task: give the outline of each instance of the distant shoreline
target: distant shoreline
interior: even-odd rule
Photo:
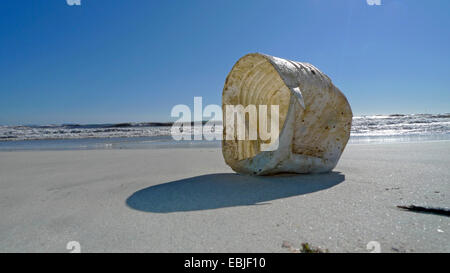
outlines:
[[[9,126],[0,126],[0,140],[1,146],[12,146],[16,144],[3,144],[7,142],[18,142],[42,140],[50,141],[82,142],[83,138],[90,146],[93,142],[101,144],[105,143],[158,141],[168,142],[172,141],[172,126],[175,122],[125,122],[127,123],[87,124],[37,125]],[[389,115],[355,116],[353,119],[351,133],[352,141],[361,142],[380,142],[402,139],[447,139],[450,134],[450,114],[393,114]],[[183,134],[198,135],[203,131],[195,127],[192,121],[191,126],[183,128]],[[214,128],[216,134],[221,135],[222,127],[221,122],[217,122]],[[45,142],[38,142],[31,145],[40,145]],[[204,126],[208,121],[201,121]]]
[[[95,138],[63,139],[49,139],[27,140],[5,141],[0,141],[0,152],[29,151],[46,151],[69,150],[107,150],[130,149],[150,149],[183,148],[220,148],[222,141],[218,140],[209,141],[205,140],[186,140],[176,141],[170,136],[156,136],[152,137],[127,137]],[[425,142],[437,142],[448,141],[450,144],[450,133],[443,135],[430,135],[408,136],[383,136],[373,137],[351,136],[347,145],[382,144],[420,143]]]

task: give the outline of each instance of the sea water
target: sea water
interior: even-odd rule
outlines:
[[[90,124],[86,125],[74,124],[52,125],[39,126],[35,125],[5,126],[0,126],[0,150],[47,150],[70,149],[107,149],[185,147],[220,147],[220,141],[216,140],[212,141],[203,140],[199,141],[189,140],[175,141],[171,135],[171,126],[159,123],[121,123],[119,124]],[[449,140],[450,140],[450,114],[394,114],[392,115],[382,115],[354,116],[352,124],[350,144],[379,143]],[[217,126],[216,130],[222,130],[221,126]],[[199,132],[191,131],[195,134]]]

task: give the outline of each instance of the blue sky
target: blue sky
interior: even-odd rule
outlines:
[[[90,123],[138,121],[169,121],[171,108],[177,104],[193,105],[193,96],[203,96],[203,104],[221,104],[221,93],[226,76],[235,62],[246,53],[260,52],[292,60],[310,62],[328,75],[347,97],[355,115],[398,113],[437,113],[450,112],[450,1],[398,0],[381,0],[382,6],[368,6],[365,0],[287,0],[279,1],[257,0],[167,0],[163,1],[133,0],[81,0],[81,6],[68,6],[65,0],[7,0],[0,3],[0,124],[35,124]]]

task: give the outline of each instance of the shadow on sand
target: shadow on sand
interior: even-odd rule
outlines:
[[[130,207],[137,210],[148,212],[161,213],[204,210],[236,206],[261,205],[261,203],[277,199],[301,195],[323,190],[334,186],[344,181],[346,177],[342,174],[335,171],[330,173],[307,175],[281,175],[268,177],[247,176],[230,173],[223,173],[198,176],[170,182],[149,187],[138,191],[133,194],[126,200],[126,204]]]

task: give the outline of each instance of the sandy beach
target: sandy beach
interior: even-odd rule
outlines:
[[[404,211],[395,206],[408,204],[449,207],[450,185],[450,141],[380,144],[354,144],[347,147],[338,165],[332,173],[311,175],[284,175],[272,177],[252,177],[235,174],[224,162],[219,148],[183,148],[35,151],[0,152],[0,252],[69,252],[65,245],[70,241],[79,241],[82,252],[290,252],[283,244],[290,244],[295,248],[306,242],[331,252],[368,252],[366,246],[371,241],[379,241],[382,252],[450,252],[450,217]]]

